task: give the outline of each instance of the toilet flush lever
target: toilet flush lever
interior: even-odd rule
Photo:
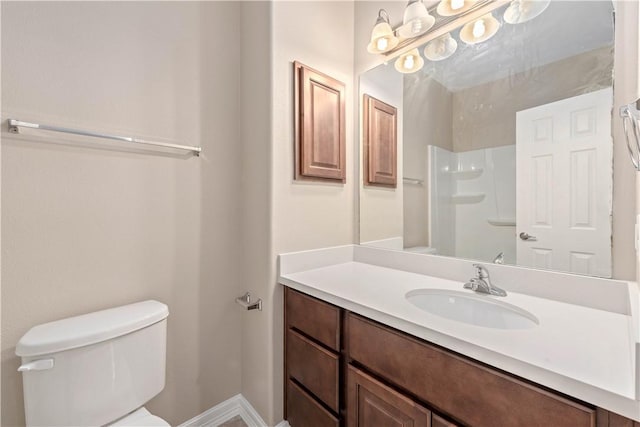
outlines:
[[[39,371],[51,369],[54,367],[54,359],[42,359],[38,360],[35,360],[21,365],[18,369],[19,372],[34,371]]]

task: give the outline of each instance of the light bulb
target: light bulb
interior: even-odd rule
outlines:
[[[551,0],[512,0],[511,5],[504,11],[504,21],[510,24],[517,24],[526,22],[538,16],[543,12],[544,12],[549,5]]]
[[[415,61],[414,60],[414,56],[412,55],[407,55],[404,60],[403,67],[408,70],[412,69],[414,66]]]
[[[474,23],[472,33],[475,38],[479,38],[485,34],[486,28],[483,18]]]
[[[380,9],[376,23],[372,30],[369,44],[367,46],[367,51],[373,54],[377,54],[386,52],[396,47],[399,41],[395,35],[389,23],[389,18],[387,13],[384,9]]]
[[[465,6],[464,5],[465,0],[451,0],[450,6],[452,10],[457,10]]]
[[[398,57],[395,62],[394,66],[397,71],[404,74],[413,73],[421,69],[424,65],[424,61],[417,49],[413,49]]]
[[[418,34],[421,32],[423,25],[422,27],[422,22],[419,20],[417,19],[413,21],[411,26],[411,30],[413,34]]]

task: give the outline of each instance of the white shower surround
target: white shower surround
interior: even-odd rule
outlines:
[[[456,153],[434,146],[429,146],[429,246],[435,247],[439,254],[475,259],[490,260],[503,251],[506,263],[514,263],[516,255],[515,212],[516,205],[515,174],[515,145],[506,146]],[[454,173],[458,171],[468,171],[471,173]]]

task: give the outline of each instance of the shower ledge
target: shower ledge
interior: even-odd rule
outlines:
[[[485,193],[462,193],[460,194],[452,194],[451,199],[452,203],[457,204],[472,204],[481,202],[485,197]]]

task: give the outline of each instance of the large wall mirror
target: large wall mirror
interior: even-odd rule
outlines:
[[[368,186],[363,179],[360,194],[360,243],[408,251],[556,270],[605,277],[612,276],[611,236],[612,232],[613,141],[612,134],[614,39],[613,6],[611,1],[552,1],[537,17],[517,24],[506,13],[509,3],[493,11],[480,28],[457,28],[418,49],[420,57],[411,58],[410,67],[424,60],[424,67],[412,73],[400,73],[391,61],[360,75],[360,103],[367,94],[397,109],[398,179],[397,187]],[[497,23],[497,33],[480,43],[468,44],[464,32],[490,32]]]

